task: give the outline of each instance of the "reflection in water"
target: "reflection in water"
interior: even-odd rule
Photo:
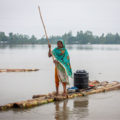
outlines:
[[[6,49],[4,48],[15,49],[20,49],[29,48],[31,46],[33,46],[31,45],[21,45],[23,44],[19,45],[11,44],[10,45],[4,44],[0,44],[0,49]],[[31,47],[31,48],[32,48],[33,47]]]
[[[77,97],[79,98],[75,98],[74,102],[74,106],[73,111],[77,118],[86,118],[84,117],[88,116],[88,105],[89,101],[88,103],[88,97],[82,97],[84,98],[81,97]]]
[[[0,44],[0,49],[4,49],[8,46],[4,44]]]
[[[78,45],[66,45],[66,47],[70,50],[71,49],[84,50],[120,50],[120,45],[86,45],[78,44],[80,45],[76,44]]]
[[[72,103],[69,104],[70,101],[71,103],[71,101],[67,100],[65,100],[62,102],[55,102],[55,111],[56,109],[55,118],[57,120],[61,120],[61,119],[65,120],[69,120],[73,118],[78,118],[76,119],[85,118],[87,115],[88,117],[88,102],[89,104],[88,99],[88,97],[83,97],[85,98],[79,97],[77,98],[75,98],[73,102],[73,108],[74,109],[70,110],[71,108],[71,106],[67,106],[67,102],[69,105],[71,105]],[[63,106],[60,106],[60,103],[63,103]]]
[[[84,50],[92,50],[93,49],[92,45],[80,45],[76,44],[78,45],[66,45],[67,49],[71,50],[71,49]]]
[[[62,108],[59,104],[62,102],[55,102],[55,111],[56,109],[55,118],[57,120],[62,120],[60,119],[67,120],[68,120],[69,116],[68,111],[69,113],[70,109],[71,108],[67,107],[68,100],[64,100],[63,102],[63,106]]]
[[[71,45],[66,45],[67,49],[70,49],[68,50],[73,49],[73,46]]]
[[[71,45],[66,45],[66,48],[69,50],[75,50],[73,49],[77,50],[75,49],[80,50],[118,50],[116,51],[120,50],[120,45],[97,45],[93,44],[95,45],[89,44],[91,45],[77,44],[73,44]],[[27,48],[32,49],[30,48],[34,49],[38,48],[39,49],[43,48],[41,49],[47,49],[48,47],[49,46],[45,44],[39,45],[33,45],[35,44],[31,45],[18,45],[12,44],[14,45],[10,44],[12,45],[3,44],[0,44],[0,49],[6,49],[4,48],[14,49],[22,49]],[[52,44],[52,49],[58,46],[57,45],[57,44]]]

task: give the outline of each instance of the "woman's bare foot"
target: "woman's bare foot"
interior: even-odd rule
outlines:
[[[66,96],[66,93],[63,93],[62,96]]]
[[[58,95],[60,93],[56,92],[55,91],[54,95]]]
[[[62,95],[64,96],[68,96],[68,94],[64,92]]]

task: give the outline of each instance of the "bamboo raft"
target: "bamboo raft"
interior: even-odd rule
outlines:
[[[0,106],[0,110],[6,110],[12,108],[28,108],[44,104],[50,103],[54,101],[59,101],[67,99],[70,99],[76,97],[84,96],[88,95],[93,94],[104,92],[110,91],[112,90],[116,90],[120,89],[120,83],[115,81],[110,83],[109,83],[106,81],[100,83],[99,81],[95,80],[91,82],[90,81],[89,85],[93,85],[95,86],[88,89],[80,89],[80,92],[70,93],[68,93],[68,96],[64,96],[62,95],[62,91],[59,92],[59,95],[55,95],[55,92],[50,93],[46,94],[38,95],[33,95],[33,98],[29,100],[25,101],[18,102],[6,104],[7,105]]]
[[[40,69],[0,69],[0,72],[21,72],[34,71],[38,71]]]

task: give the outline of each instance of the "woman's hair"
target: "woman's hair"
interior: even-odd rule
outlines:
[[[63,44],[61,41],[58,41],[57,42],[58,45],[58,42],[61,42]]]

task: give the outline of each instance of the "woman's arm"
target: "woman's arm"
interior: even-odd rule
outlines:
[[[49,43],[48,48],[49,46],[48,57],[51,57],[52,56],[50,52],[51,50],[51,43],[50,45]],[[58,61],[54,60],[53,59],[53,63],[56,63],[54,64],[59,63]]]
[[[56,61],[58,60],[54,60],[53,63],[55,63],[55,64],[60,62]]]
[[[51,44],[49,44],[48,47],[49,47],[48,56],[49,57],[53,56],[51,54]]]

